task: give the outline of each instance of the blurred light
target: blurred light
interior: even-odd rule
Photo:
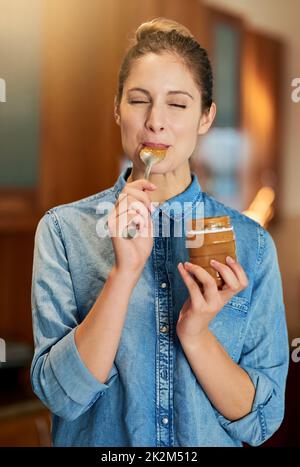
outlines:
[[[4,79],[0,78],[0,102],[6,102],[6,83]]]
[[[240,211],[244,206],[241,194],[241,186],[240,173],[248,163],[249,157],[249,139],[247,135],[238,129],[230,127],[214,127],[206,134],[198,139],[198,143],[192,156],[193,168],[199,166],[199,173],[204,174],[205,182],[205,187],[208,193],[223,203]]]
[[[266,227],[268,223],[272,218],[274,214],[274,208],[271,206],[275,198],[275,192],[271,187],[265,186],[260,189],[257,193],[253,201],[247,210],[243,211],[243,214],[254,220],[264,227]]]
[[[249,99],[247,99],[247,105],[248,107],[247,112],[251,117],[251,121],[252,131],[254,132],[258,147],[258,154],[265,154],[269,152],[270,141],[272,141],[275,122],[274,104],[272,94],[272,90],[268,88],[268,84],[265,80],[263,76],[260,75],[259,70],[255,70],[257,71],[246,78],[249,81],[248,88]]]

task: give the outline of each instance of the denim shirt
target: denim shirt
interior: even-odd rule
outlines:
[[[278,429],[284,417],[284,397],[289,358],[289,349],[281,280],[275,245],[269,233],[257,223],[239,212],[224,205],[202,191],[196,174],[191,172],[192,181],[185,191],[157,206],[151,218],[160,227],[153,239],[153,248],[141,275],[132,292],[117,352],[109,375],[104,384],[96,379],[82,361],[74,340],[75,327],[85,318],[100,293],[115,261],[111,237],[97,234],[97,223],[107,217],[109,211],[101,212],[99,205],[114,205],[132,169],[125,167],[113,187],[84,199],[50,209],[40,220],[36,231],[32,283],[32,305],[35,351],[31,368],[31,380],[34,392],[52,412],[52,434],[54,446],[78,446],[135,447],[242,446],[243,442],[255,446],[264,442]],[[180,311],[189,294],[177,268],[178,263],[190,259],[184,236],[174,236],[174,225],[186,215],[190,219],[195,217],[199,206],[203,207],[205,217],[229,215],[235,232],[237,257],[248,277],[248,286],[232,297],[210,323],[209,328],[233,360],[248,373],[255,387],[255,396],[251,411],[240,420],[229,421],[213,406],[191,368],[176,333],[176,325]],[[163,235],[162,228],[164,214],[173,226],[170,235]],[[189,208],[185,214],[179,207],[188,202]],[[169,209],[171,202],[177,202],[174,210]]]

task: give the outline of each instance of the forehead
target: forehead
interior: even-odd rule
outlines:
[[[188,91],[196,97],[196,93],[199,92],[191,72],[180,58],[178,58],[175,54],[165,53],[159,55],[152,53],[148,53],[133,62],[129,75],[125,83],[125,90],[134,87],[140,87],[155,92],[158,90],[162,92],[166,92],[173,89],[179,89]]]

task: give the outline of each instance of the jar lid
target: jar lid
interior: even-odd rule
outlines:
[[[191,230],[194,231],[203,231],[201,230],[209,231],[219,229],[227,229],[231,228],[230,216],[218,216],[216,217],[212,217],[193,219],[191,221]]]

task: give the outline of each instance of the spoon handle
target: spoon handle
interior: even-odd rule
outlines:
[[[154,160],[150,160],[147,164],[146,167],[144,177],[147,181],[149,178],[152,166],[153,166]]]
[[[137,232],[137,229],[135,225],[129,225],[127,229],[124,229],[123,233],[122,234],[123,238],[130,239],[134,238]],[[149,162],[147,162],[145,171],[144,176],[144,177],[147,181],[149,178],[152,166],[154,164],[155,160],[149,160]]]

